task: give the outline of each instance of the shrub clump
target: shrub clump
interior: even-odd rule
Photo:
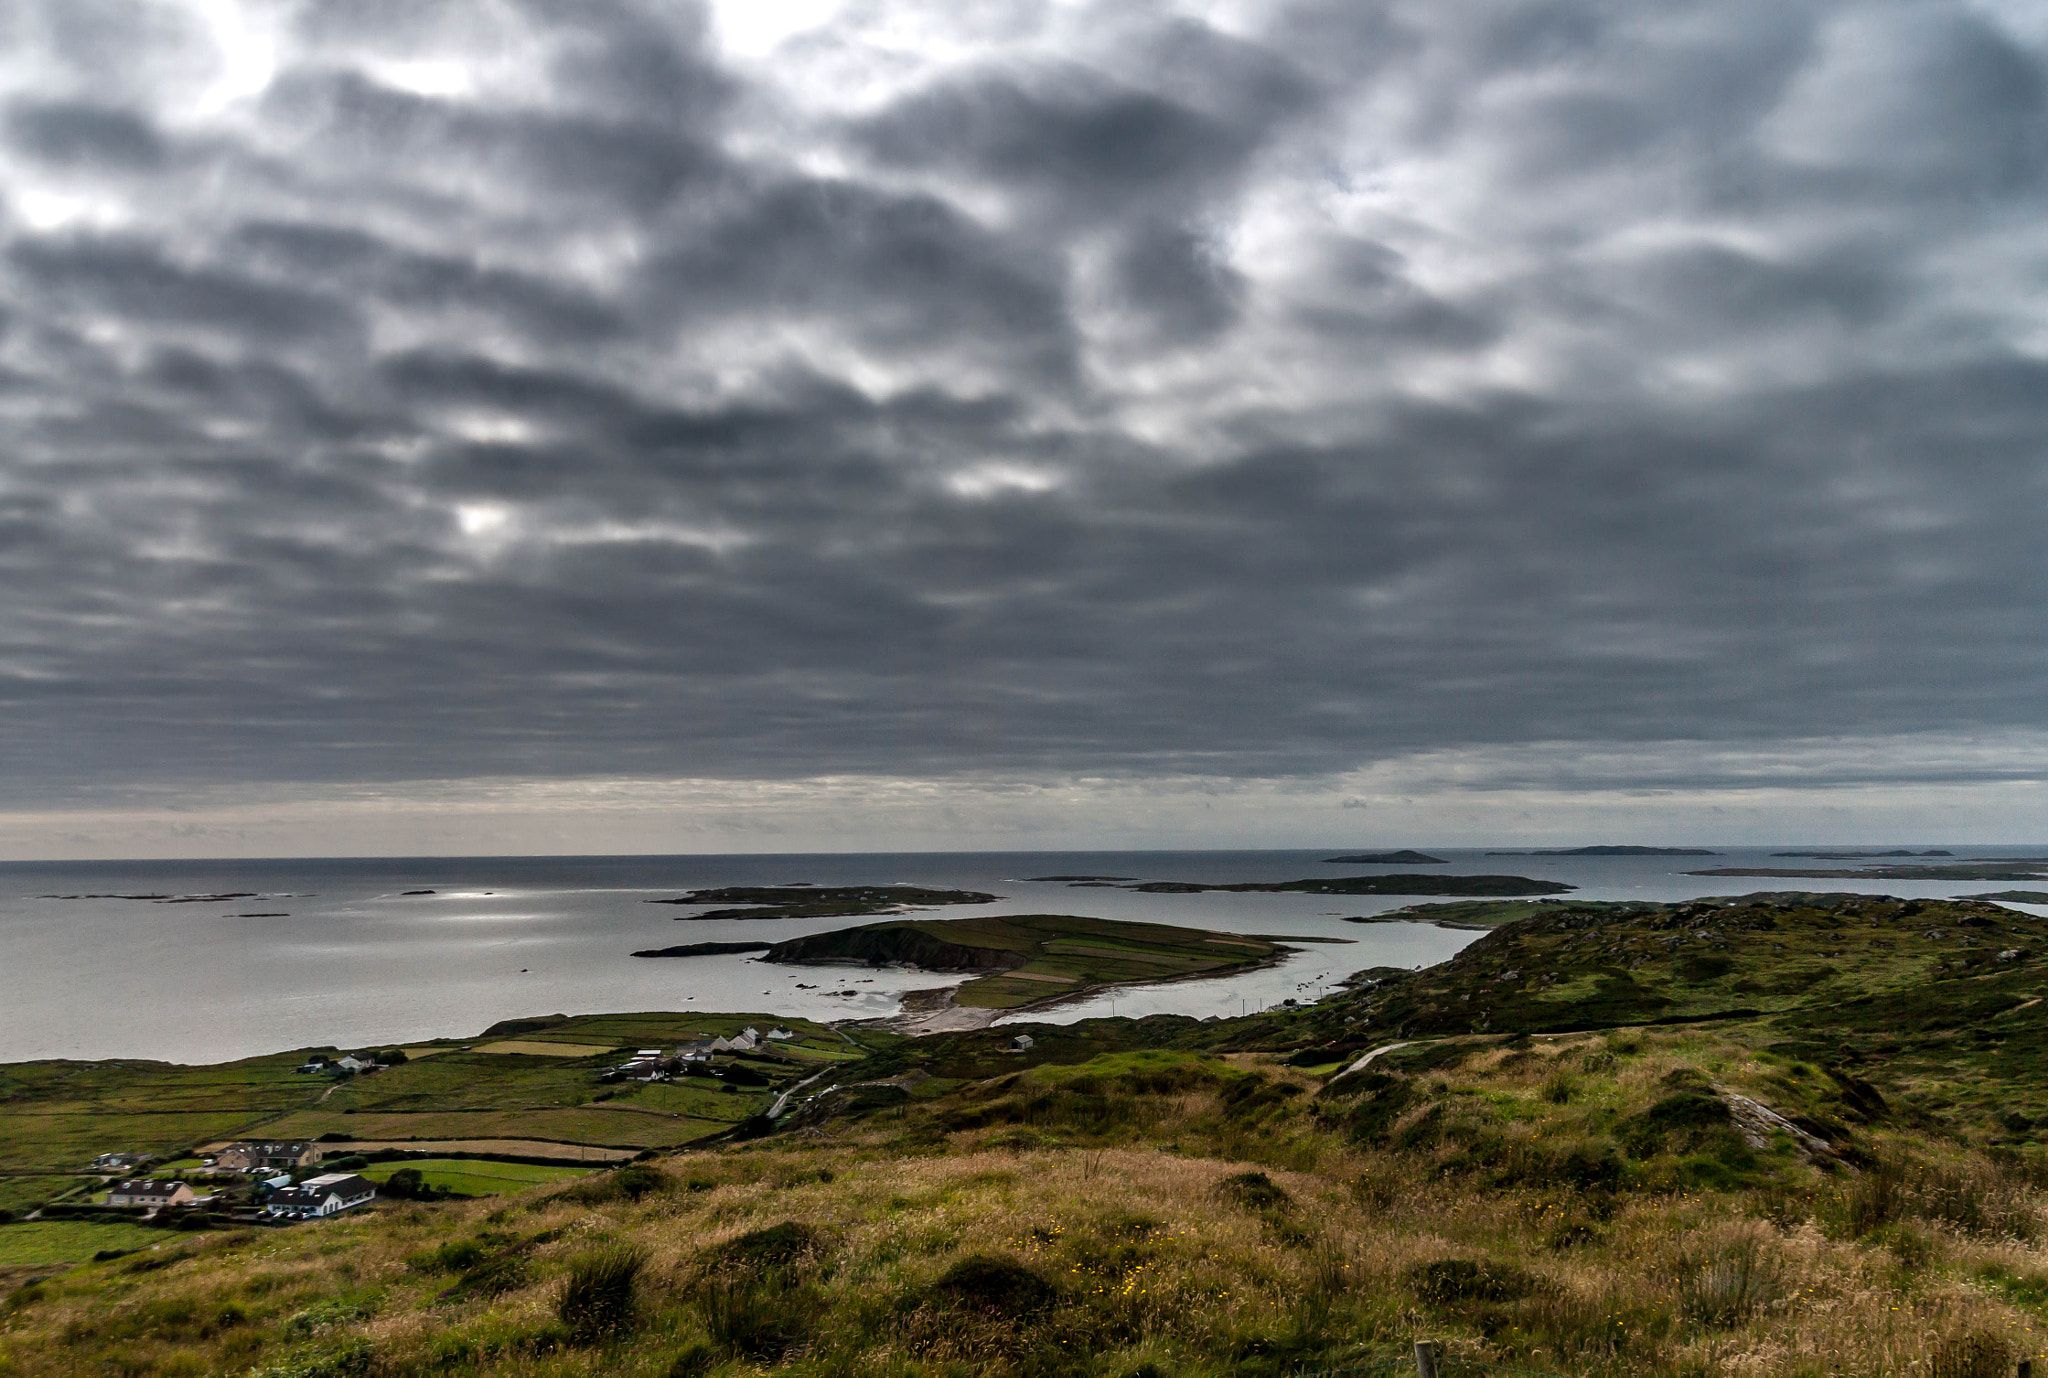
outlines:
[[[699,1257],[700,1278],[692,1291],[715,1351],[755,1362],[775,1363],[804,1345],[819,1302],[813,1291],[803,1283],[802,1270],[826,1251],[828,1240],[818,1231],[800,1222],[786,1221],[746,1233],[704,1250]],[[685,1368],[708,1359],[704,1355],[684,1354],[675,1362]]]
[[[1537,1290],[1537,1280],[1518,1267],[1490,1260],[1446,1259],[1413,1265],[1404,1271],[1404,1279],[1420,1300],[1434,1305],[1448,1305],[1464,1302],[1497,1303],[1518,1300]]]
[[[1784,1270],[1780,1257],[1761,1239],[1750,1235],[1729,1242],[1705,1257],[1682,1259],[1679,1292],[1680,1310],[1687,1319],[1703,1327],[1727,1328],[1742,1324],[1784,1293]]]
[[[1987,1331],[1975,1331],[1945,1336],[1936,1342],[1929,1356],[1929,1378],[2002,1378],[2013,1372],[2018,1353],[2012,1343],[2003,1336]]]
[[[1058,1298],[1053,1285],[1030,1267],[1008,1257],[977,1253],[955,1262],[930,1287],[931,1295],[955,1307],[989,1317],[1020,1320],[1043,1311]]]
[[[1252,1170],[1231,1175],[1218,1182],[1216,1190],[1225,1200],[1244,1208],[1254,1210],[1282,1210],[1292,1205],[1292,1196],[1262,1171]]]
[[[702,1265],[707,1271],[726,1270],[752,1277],[761,1277],[776,1271],[787,1270],[824,1252],[825,1240],[817,1230],[799,1222],[787,1221],[746,1233],[705,1250],[701,1256]]]
[[[632,1326],[638,1278],[646,1263],[646,1254],[637,1248],[612,1247],[574,1260],[556,1311],[575,1343],[588,1344],[622,1334]]]
[[[675,1184],[667,1174],[649,1164],[635,1163],[583,1179],[560,1194],[564,1198],[588,1205],[604,1204],[624,1199],[636,1203],[647,1195],[672,1189]]]

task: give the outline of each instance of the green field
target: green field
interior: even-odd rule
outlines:
[[[134,1225],[67,1221],[29,1221],[0,1227],[0,1266],[32,1265],[86,1261],[102,1250],[145,1248],[174,1237],[163,1231]]]
[[[374,1164],[360,1174],[381,1185],[400,1169],[417,1169],[430,1187],[467,1196],[482,1196],[522,1190],[530,1186],[585,1176],[589,1170],[580,1168],[456,1159],[422,1159]]]
[[[0,1177],[0,1210],[21,1211],[34,1208],[58,1197],[78,1186],[86,1179],[55,1175],[29,1175],[14,1177]]]
[[[68,1185],[56,1175],[84,1171],[94,1156],[114,1150],[174,1154],[211,1142],[248,1137],[464,1140],[518,1138],[635,1150],[674,1147],[722,1132],[766,1107],[780,1088],[826,1061],[860,1055],[862,1049],[820,1023],[762,1015],[646,1012],[572,1017],[555,1015],[504,1022],[464,1045],[451,1041],[430,1046],[434,1055],[346,1080],[295,1073],[305,1050],[198,1067],[136,1061],[28,1063],[0,1066],[0,1210],[41,1202]],[[764,1031],[779,1023],[801,1036],[749,1060],[773,1084],[721,1093],[717,1082],[664,1094],[602,1084],[597,1073],[622,1050],[676,1045],[753,1026]],[[480,1045],[530,1045],[534,1052],[483,1052]]]
[[[28,1174],[83,1169],[95,1155],[111,1151],[174,1152],[208,1141],[240,1137],[280,1114],[315,1103],[327,1086],[323,1079],[293,1074],[301,1054],[287,1052],[206,1067],[125,1060],[89,1063],[51,1061],[0,1066],[0,1172]]]

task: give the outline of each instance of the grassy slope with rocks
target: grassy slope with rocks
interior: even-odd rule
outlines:
[[[1500,928],[1442,967],[1387,978],[1297,1013],[1214,1022],[1168,1017],[1035,1027],[1029,1053],[1004,1052],[1015,1028],[916,1040],[863,1034],[873,1051],[773,1136],[684,1153],[493,1201],[403,1205],[285,1232],[201,1234],[28,1283],[0,1303],[0,1374],[877,1374],[1284,1375],[1390,1360],[1425,1335],[1457,1357],[1570,1375],[2008,1374],[2048,1327],[2048,1164],[2035,1123],[2043,1081],[2036,1028],[2045,920],[1992,906],[1795,895],[1630,910],[1564,905]],[[1356,1072],[1358,1055],[1400,1042]]]

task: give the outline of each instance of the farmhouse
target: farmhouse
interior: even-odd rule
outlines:
[[[214,1167],[226,1171],[255,1171],[265,1169],[279,1170],[313,1165],[320,1160],[323,1151],[315,1144],[307,1141],[255,1142],[233,1143],[215,1155]]]
[[[183,1181],[142,1179],[130,1179],[116,1184],[110,1191],[107,1202],[108,1206],[135,1206],[158,1209],[191,1203],[197,1198],[191,1187]]]
[[[287,1187],[275,1192],[264,1205],[266,1213],[284,1218],[301,1219],[325,1217],[365,1204],[375,1199],[375,1185],[357,1174],[333,1173],[314,1177],[295,1187]]]

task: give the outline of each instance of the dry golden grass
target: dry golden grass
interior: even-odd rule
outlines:
[[[1149,1089],[1095,1104],[1085,1068],[1035,1075],[792,1137],[666,1159],[654,1180],[602,1177],[495,1201],[407,1207],[285,1231],[181,1241],[52,1279],[0,1308],[0,1375],[17,1378],[86,1374],[502,1375],[779,1373],[874,1378],[948,1374],[1281,1375],[1391,1359],[1428,1337],[1454,1356],[1567,1375],[1876,1375],[1989,1378],[2039,1350],[2048,1276],[2040,1192],[1977,1157],[1921,1152],[1872,1219],[1851,1220],[1880,1171],[1820,1173],[1791,1160],[1763,1185],[1723,1191],[1649,1185],[1596,1191],[1446,1172],[1448,1148],[1361,1147],[1310,1113],[1309,1078],[1246,1055],[1149,1069]],[[1683,1068],[1762,1095],[1791,1073],[1767,1059],[1699,1034],[1538,1040],[1415,1077],[1498,1117],[1505,1135],[1533,1144],[1641,1109]],[[640,1252],[634,1329],[581,1344],[556,1312],[568,1275],[621,1248]],[[1903,1152],[1904,1142],[1870,1134],[1871,1148]],[[1014,1105],[1017,1118],[989,1118],[989,1105]]]

